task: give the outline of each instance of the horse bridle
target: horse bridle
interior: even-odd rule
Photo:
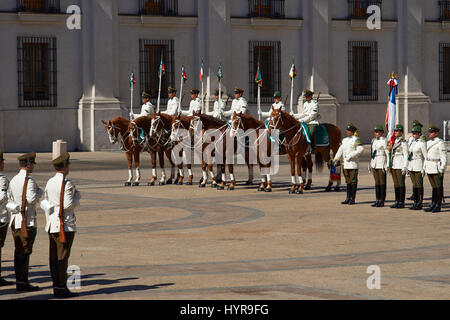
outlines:
[[[110,143],[113,144],[117,143],[119,140],[117,132],[117,129],[113,123],[110,120],[108,124],[109,128],[108,127],[107,131],[110,141]],[[111,130],[113,130],[112,134],[111,131]]]

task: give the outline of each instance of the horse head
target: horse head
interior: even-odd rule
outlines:
[[[230,133],[230,138],[234,138],[239,130],[241,129],[244,131],[245,131],[242,114],[243,114],[242,111],[238,113],[237,114],[235,110],[233,113],[233,115],[231,120]]]
[[[160,112],[154,114],[152,117],[149,135],[151,137],[149,138],[153,138],[156,137],[157,133],[159,133],[162,129],[163,126],[161,118],[161,111],[158,111]]]
[[[189,132],[191,136],[194,136],[195,134],[196,133],[200,131],[202,126],[201,116],[201,112],[195,113],[197,112],[194,112],[190,122]]]

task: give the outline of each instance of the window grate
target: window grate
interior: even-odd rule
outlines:
[[[377,42],[355,41],[349,41],[348,46],[348,55],[349,99],[351,101],[374,101],[378,100],[378,55]]]
[[[140,0],[140,14],[143,15],[169,16],[178,16],[178,0]]]
[[[141,92],[145,91],[150,94],[152,103],[156,105],[158,96],[159,84],[159,79],[158,75],[161,59],[161,52],[166,72],[162,77],[161,88],[161,103],[163,104],[167,103],[168,96],[167,91],[169,86],[175,87],[174,66],[174,40],[150,40],[140,39],[140,84]]]
[[[372,5],[376,5],[382,8],[382,0],[349,0],[348,2],[349,18],[352,19],[366,19],[370,16],[367,13],[367,8]]]
[[[255,82],[255,78],[258,68],[258,61],[260,66],[260,70],[263,82],[261,89],[261,103],[269,103],[273,101],[273,95],[275,91],[281,91],[281,42],[277,41],[249,41],[249,98],[251,103],[257,103],[257,96],[258,86]]]
[[[440,100],[450,100],[450,43],[439,43],[439,73],[440,95]]]
[[[450,19],[450,1],[448,0],[441,0],[443,1],[439,1],[440,11],[440,17],[441,21],[449,21]]]
[[[57,87],[56,38],[52,37],[18,37],[17,40],[18,45],[17,50],[18,64],[18,103],[20,107],[55,107],[57,104]]]
[[[17,12],[25,12],[46,13],[60,13],[60,1],[58,0],[17,0]]]
[[[279,18],[277,19],[285,18],[285,14],[284,9],[285,0],[248,0],[249,10],[249,17],[253,17]]]

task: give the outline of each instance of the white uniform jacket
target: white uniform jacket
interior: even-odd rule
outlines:
[[[343,169],[358,169],[359,163],[359,157],[364,150],[364,149],[360,140],[357,136],[351,136],[343,139],[342,143],[334,159],[336,161],[343,159],[344,163]]]
[[[181,115],[186,116],[193,116],[194,113],[200,113],[201,111],[201,99],[197,97],[196,99],[192,100],[191,99],[189,110],[187,111],[181,111]]]
[[[402,137],[400,138],[396,138],[392,150],[392,169],[397,169],[404,170],[406,171],[408,167],[408,144],[405,139]]]
[[[26,170],[21,170],[11,181],[9,185],[8,194],[9,203],[8,204],[8,209],[11,215],[10,226],[14,223],[14,229],[21,229],[22,218],[21,214],[22,198],[23,188],[26,175]],[[38,187],[34,179],[30,175],[29,177],[26,195],[26,203],[25,214],[27,222],[27,227],[36,227],[36,206],[43,194],[43,190]]]
[[[173,116],[179,115],[178,114],[179,101],[178,97],[174,97],[174,98],[168,100],[167,106],[167,110],[162,112],[163,113]]]
[[[294,117],[300,122],[304,122],[308,124],[316,124],[320,123],[317,120],[319,113],[319,109],[318,102],[315,100],[312,100],[304,102],[302,112],[298,114],[294,114]]]
[[[153,117],[152,116],[156,111],[155,106],[149,102],[146,103],[141,106],[141,113],[139,114],[133,114],[133,120],[143,116]]]
[[[7,189],[8,191],[9,182],[5,175],[4,176],[1,172],[0,175],[0,225],[2,225],[6,223],[9,223],[10,217],[10,215],[6,207],[8,200]]]
[[[50,179],[47,183],[44,195],[44,199],[41,204],[41,206],[45,213],[46,217],[46,222],[45,231],[49,233],[58,233],[60,230],[60,221],[59,217],[61,185],[63,178],[63,173],[56,173],[56,175]],[[76,219],[74,210],[79,204],[81,196],[79,191],[75,187],[73,183],[68,179],[66,179],[63,204],[63,215],[64,231],[69,232],[76,232]]]
[[[245,114],[247,111],[247,101],[242,97],[238,98],[240,99],[235,99],[232,101],[232,105],[230,110],[224,112],[224,116],[228,117],[233,115],[234,112],[239,113],[241,112]]]
[[[224,120],[224,112],[226,105],[224,101],[222,99],[220,104],[219,106],[219,101],[216,101],[214,102],[213,111],[207,112],[206,114],[222,120]]]
[[[384,137],[380,137],[379,139],[375,138],[372,140],[371,147],[371,158],[370,167],[374,169],[387,169],[388,165],[389,156],[388,143],[387,139]]]
[[[424,167],[424,163],[427,153],[426,146],[426,142],[424,142],[422,138],[419,137],[416,141],[413,137],[409,144],[409,150],[408,161],[409,159],[408,167],[408,171],[415,172],[420,172],[422,171]]]
[[[447,158],[446,154],[447,152],[445,144],[443,140],[439,138],[434,139],[430,140],[426,143],[427,154],[424,165],[425,172],[428,174],[441,174],[445,172],[446,164],[446,158]]]
[[[262,117],[270,117],[272,112],[272,107],[276,110],[280,110],[285,111],[285,107],[284,105],[281,101],[277,103],[273,103],[269,111],[267,112],[263,112],[261,113]]]

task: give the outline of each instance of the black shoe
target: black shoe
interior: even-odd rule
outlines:
[[[166,185],[170,185],[173,184],[172,178],[169,178],[165,183]]]
[[[76,293],[72,292],[67,288],[65,288],[53,287],[54,297],[60,299],[77,297],[79,295]]]
[[[430,212],[434,213],[441,212],[441,206],[442,205],[438,204],[433,208],[434,209]]]
[[[400,201],[397,207],[397,209],[401,209],[405,208],[405,203],[401,202]]]
[[[40,291],[41,290],[38,286],[34,286],[29,283],[16,283],[16,289],[17,291],[30,292]]]
[[[376,201],[370,206],[374,207],[378,207],[378,204],[380,200],[380,187],[381,186],[377,185],[375,187],[376,197]]]
[[[11,286],[15,283],[5,280],[4,278],[0,277],[0,287],[9,286]]]
[[[432,193],[432,202],[429,208],[424,209],[425,212],[432,212],[437,204],[438,193],[437,188],[433,188]]]
[[[340,203],[343,204],[349,204],[351,198],[352,190],[352,186],[351,184],[347,184],[347,196],[345,201],[344,199],[344,201]]]

